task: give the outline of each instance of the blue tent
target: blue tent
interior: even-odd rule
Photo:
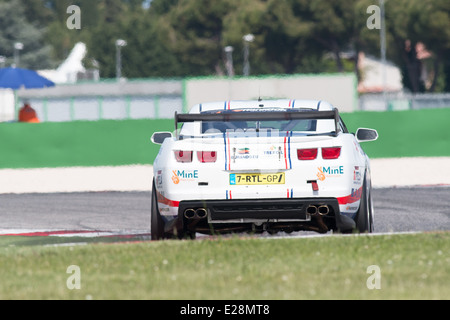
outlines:
[[[11,67],[7,68],[0,69],[0,88],[5,88],[14,90],[14,105],[15,113],[17,116],[18,106],[17,95],[16,91],[19,89],[35,89],[42,88],[51,87],[55,86],[55,83],[39,75],[36,71],[25,69]]]
[[[6,68],[0,69],[0,88],[9,88],[15,90],[23,88],[27,89],[40,88],[51,87],[56,85],[53,82],[39,75],[36,71],[26,69],[16,68],[11,68]]]

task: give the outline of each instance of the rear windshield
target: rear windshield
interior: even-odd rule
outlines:
[[[292,119],[290,120],[275,121],[271,120],[251,121],[206,121],[202,122],[201,129],[201,134],[228,133],[232,133],[250,135],[255,132],[256,133],[266,132],[276,136],[277,134],[284,135],[288,132],[300,132],[304,133],[315,132],[317,128],[317,120],[301,119]],[[277,108],[271,109],[250,109],[210,111],[202,112],[203,114],[214,113],[232,113],[259,112],[267,114],[268,113],[278,111],[285,111],[286,109]],[[299,109],[295,112],[310,111],[309,109]]]
[[[284,132],[289,131],[294,131],[307,132],[316,131],[317,120],[287,120],[283,121],[236,121],[224,122],[214,121],[202,122],[202,134],[209,133],[241,132],[262,131],[280,131]]]
[[[330,135],[335,135],[335,123],[333,119],[297,119],[275,120],[270,120],[270,116],[262,116],[260,121],[251,120],[215,121],[200,121],[193,123],[188,123],[183,125],[183,129],[187,128],[180,134],[186,138],[190,136],[194,137],[199,134],[204,137],[212,137],[221,136],[226,133],[233,137],[251,137],[272,136],[270,137],[299,136]],[[250,113],[265,113],[266,115],[272,112],[288,111],[288,109],[278,108],[266,109],[256,109],[225,110],[214,110],[201,112],[201,114],[211,114]],[[299,112],[312,111],[311,109],[289,109],[289,112]]]

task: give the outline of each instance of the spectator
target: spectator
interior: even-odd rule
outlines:
[[[37,116],[37,115],[36,111],[32,108],[28,102],[25,102],[23,107],[20,109],[19,114],[19,122],[38,123],[40,122]]]

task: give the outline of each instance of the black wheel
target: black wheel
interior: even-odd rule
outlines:
[[[361,233],[373,233],[373,208],[371,194],[371,190],[370,181],[368,184],[366,176],[365,177],[362,189],[360,204],[360,207],[356,216],[356,229]]]
[[[152,192],[151,211],[151,239],[154,240],[160,240],[165,238],[164,228],[165,224],[163,219],[162,218],[158,209],[158,205],[155,184],[153,180]]]

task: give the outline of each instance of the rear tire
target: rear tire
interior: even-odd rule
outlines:
[[[360,207],[357,213],[355,221],[356,223],[356,229],[361,233],[373,233],[373,207],[371,193],[371,186],[367,187],[367,181],[366,177],[365,177],[362,189],[360,204]]]
[[[153,182],[152,190],[151,213],[151,223],[150,227],[151,231],[151,239],[154,240],[160,240],[165,238],[164,228],[165,226],[164,220],[162,218],[159,211],[158,206],[156,191],[156,189],[154,181]]]

